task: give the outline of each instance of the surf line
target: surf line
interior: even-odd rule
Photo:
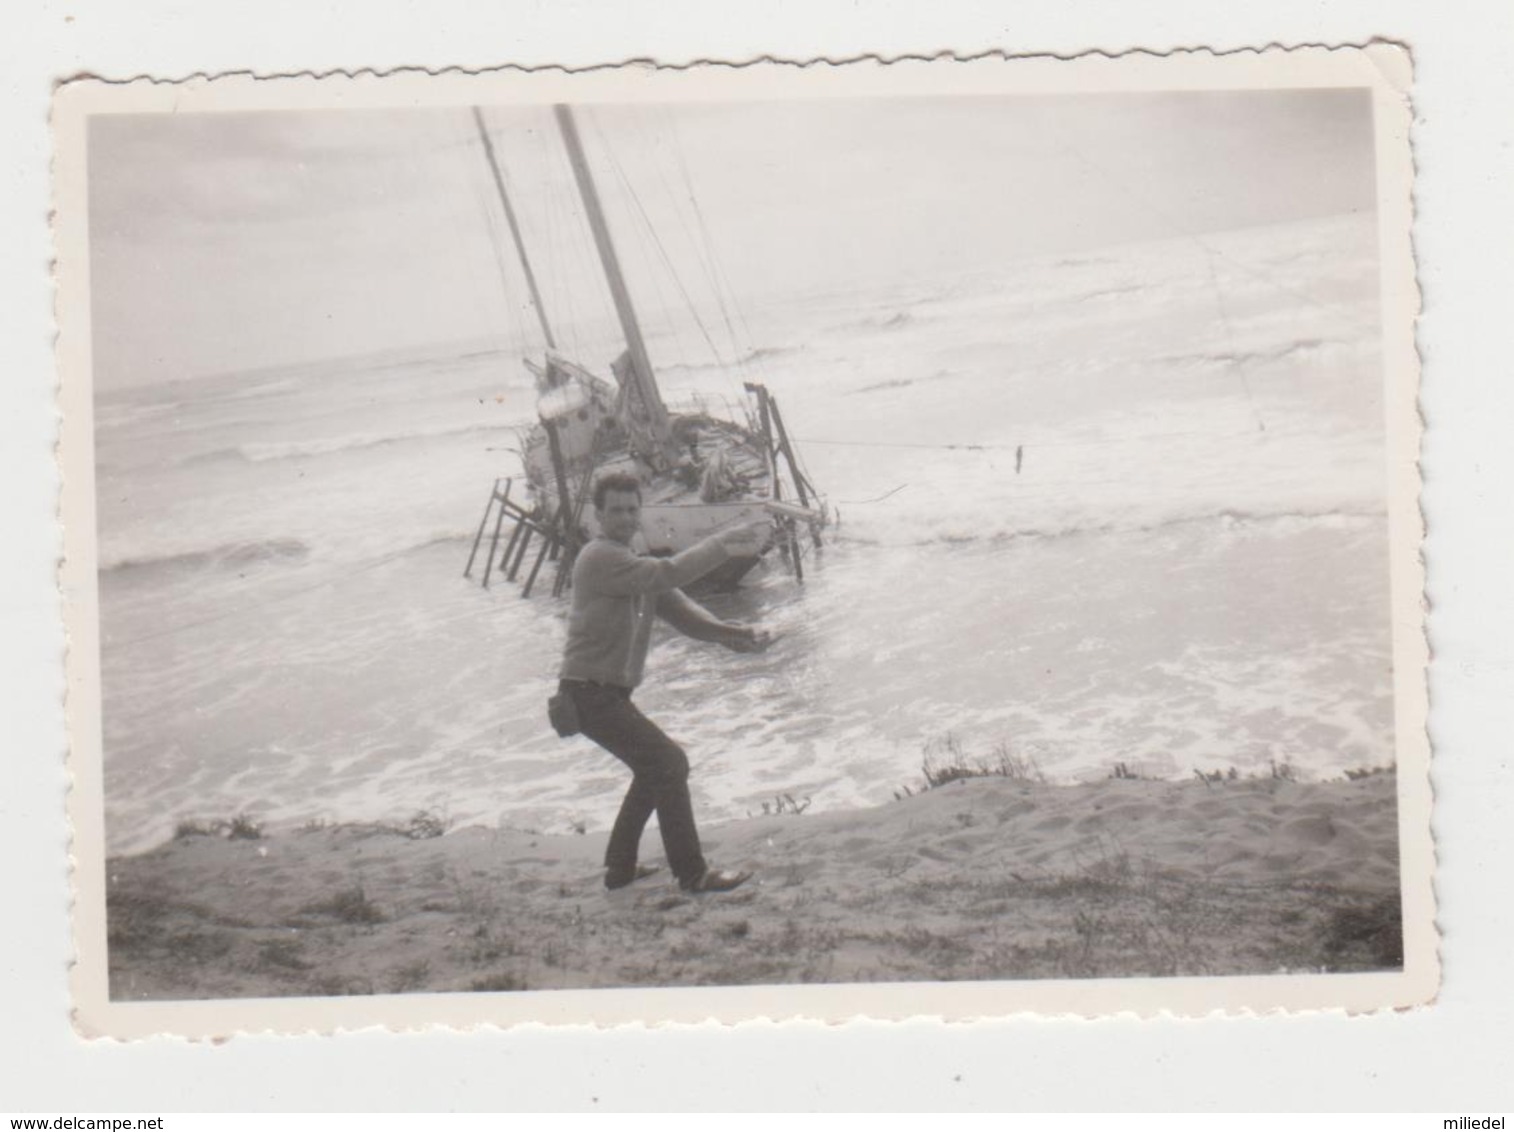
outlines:
[[[383,555],[371,562],[354,567],[341,575],[320,580],[267,598],[263,604],[256,606],[234,606],[221,613],[214,614],[194,620],[167,626],[155,632],[140,634],[131,638],[129,644],[152,640],[245,615],[261,616],[267,604],[280,602],[302,596],[365,572],[375,569],[418,549],[412,546]]]

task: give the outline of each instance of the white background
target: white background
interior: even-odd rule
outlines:
[[[1514,9],[1506,3],[1428,5],[1421,0],[1278,0],[1252,5],[1181,2],[935,3],[650,3],[268,0],[233,6],[195,0],[104,4],[35,2],[9,10],[0,37],[0,193],[0,581],[0,1044],[0,1112],[64,1113],[246,1109],[832,1108],[1419,1109],[1454,1114],[1506,1111],[1514,1094],[1514,875],[1514,788],[1509,753],[1514,725],[1514,454],[1508,350],[1514,307],[1514,77],[1504,54],[1514,45]],[[1444,981],[1440,1001],[1425,1010],[1358,1018],[1330,1015],[1177,1021],[1020,1019],[967,1026],[872,1024],[486,1032],[237,1038],[225,1044],[80,1042],[69,1026],[62,634],[52,572],[57,557],[54,380],[51,352],[48,100],[53,83],[71,75],[180,77],[199,72],[600,63],[640,56],[666,61],[983,51],[1048,52],[1362,42],[1376,36],[1409,44],[1416,59],[1417,255],[1426,311],[1421,322],[1431,675]]]

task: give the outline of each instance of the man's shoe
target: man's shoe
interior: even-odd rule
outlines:
[[[696,894],[725,892],[733,890],[750,879],[753,874],[749,871],[731,872],[713,869],[707,869],[700,877],[692,881],[681,882],[680,886],[684,891]]]
[[[660,866],[647,864],[638,864],[631,874],[607,874],[605,878],[605,887],[612,891],[627,887],[636,880],[644,879],[661,871]]]

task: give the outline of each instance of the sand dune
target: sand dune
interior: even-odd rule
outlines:
[[[870,810],[756,817],[704,831],[712,861],[756,868],[756,881],[733,894],[697,898],[682,895],[665,873],[613,894],[603,891],[598,864],[604,838],[471,828],[421,840],[363,825],[305,829],[256,838],[183,837],[149,853],[108,862],[111,993],[118,1000],[699,984],[1225,974],[1392,968],[1401,964],[1395,777],[1382,774],[1350,782],[1112,780],[1076,786],[1050,786],[1001,778],[974,778]],[[648,860],[661,858],[654,830],[643,845]]]

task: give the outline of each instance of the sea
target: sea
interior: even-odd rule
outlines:
[[[741,414],[744,380],[766,382],[835,521],[804,556],[802,581],[775,555],[734,593],[704,599],[721,616],[764,623],[779,635],[764,655],[737,655],[666,632],[657,638],[638,703],[689,751],[697,813],[707,823],[788,807],[816,811],[878,805],[920,786],[926,759],[1012,763],[1053,783],[1133,773],[1185,779],[1196,771],[1326,778],[1394,762],[1384,406],[1375,217],[1359,214],[1001,263],[988,270],[789,295],[743,308],[730,350],[670,321],[649,342],[666,397]],[[520,481],[519,437],[534,415],[534,391],[518,350],[474,343],[138,384],[96,395],[96,438],[106,824],[109,850],[126,854],[163,842],[180,822],[244,814],[274,828],[316,821],[399,821],[425,809],[451,823],[558,832],[606,830],[628,779],[621,765],[585,739],[559,740],[545,718],[564,636],[566,603],[541,582],[534,593],[465,565],[493,485]]]

